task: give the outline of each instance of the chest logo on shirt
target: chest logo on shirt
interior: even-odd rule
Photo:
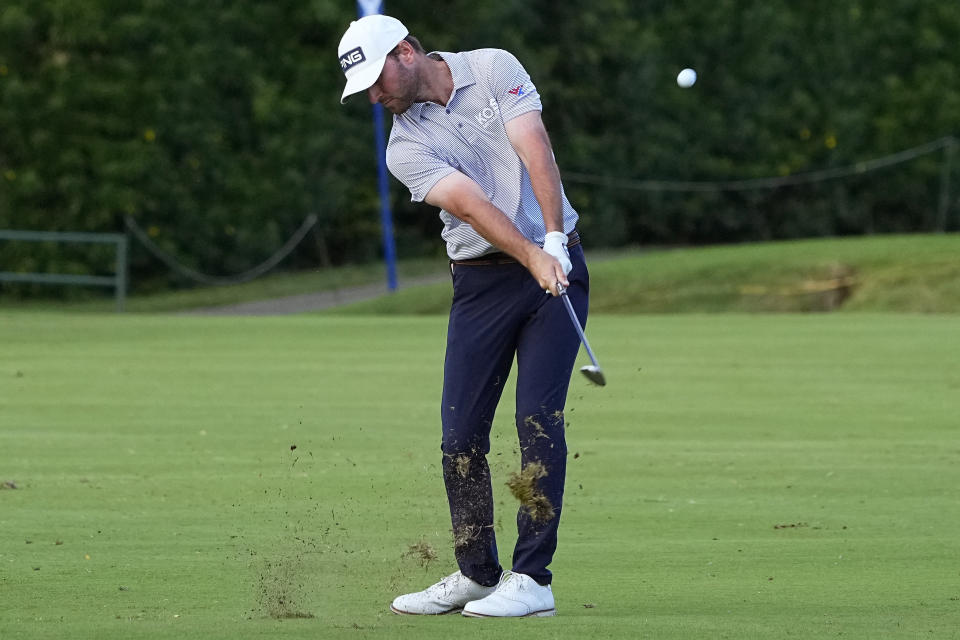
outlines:
[[[508,91],[508,93],[514,95],[518,97],[524,95],[524,87],[522,84]]]
[[[490,106],[481,110],[475,115],[475,119],[478,124],[485,129],[489,126],[490,122],[496,117],[499,112],[499,106],[495,98],[490,98],[489,103]]]

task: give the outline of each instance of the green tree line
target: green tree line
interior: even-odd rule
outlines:
[[[240,273],[269,256],[313,212],[320,222],[283,267],[294,268],[371,260],[381,251],[370,106],[362,95],[340,106],[343,80],[335,54],[339,38],[357,12],[353,0],[6,0],[0,7],[0,228],[119,232],[130,215],[160,247],[194,269],[213,274]],[[410,0],[388,0],[386,11],[402,19],[429,49],[452,51],[484,47],[509,48],[523,61],[544,99],[544,115],[562,171],[618,179],[731,180],[793,174],[853,164],[957,133],[960,112],[960,3],[917,0],[855,1],[718,0],[710,3],[612,0],[549,2],[544,0],[452,1],[433,6]],[[889,169],[821,184],[739,192],[648,192],[567,179],[567,192],[582,216],[581,230],[592,246],[731,242],[758,239],[958,228],[956,188],[952,189],[946,221],[938,218],[945,179],[956,176],[935,153]],[[0,270],[91,272],[110,262],[91,248],[0,242]],[[403,185],[390,180],[400,255],[443,254],[435,209],[411,203]],[[163,287],[180,281],[134,242],[133,283],[140,288]],[[697,69],[700,79],[690,90],[677,87],[675,73],[687,66]],[[31,293],[33,287],[5,285],[2,292]]]

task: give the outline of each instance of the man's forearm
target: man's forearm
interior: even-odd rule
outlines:
[[[454,213],[458,218],[467,223],[485,239],[500,250],[510,255],[526,266],[529,266],[533,251],[540,249],[521,233],[514,224],[505,214],[492,204],[487,201],[476,199]]]
[[[547,233],[554,231],[564,232],[562,192],[560,173],[552,153],[548,146],[530,157],[527,167],[533,190],[541,209]]]
[[[559,261],[523,235],[505,213],[492,204],[477,183],[460,172],[453,172],[438,182],[426,196],[426,201],[447,211],[461,220],[471,225],[475,231],[494,246],[515,258],[528,269],[543,289],[557,295],[557,282],[567,285],[566,275]]]
[[[505,125],[508,138],[526,168],[529,175],[534,194],[541,208],[546,232],[564,231],[562,189],[560,175],[548,134],[538,111],[531,111],[508,121]]]

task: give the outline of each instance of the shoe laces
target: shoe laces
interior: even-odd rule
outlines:
[[[504,571],[500,578],[497,588],[497,591],[520,591],[524,590],[524,582],[520,575],[509,571]]]
[[[447,576],[428,588],[427,592],[433,595],[445,596],[454,590],[455,586],[459,581],[462,575],[460,571],[458,571]]]

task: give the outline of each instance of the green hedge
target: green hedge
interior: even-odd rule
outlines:
[[[334,56],[338,39],[356,11],[352,1],[233,1],[7,0],[0,8],[0,228],[122,232],[124,216],[132,215],[160,246],[192,267],[213,274],[239,273],[269,256],[311,212],[320,215],[320,225],[284,266],[292,268],[375,258],[380,242],[370,109],[361,95],[343,108],[338,102],[343,80]],[[958,132],[960,105],[960,3],[895,0],[883,3],[720,0],[713,3],[630,2],[626,0],[450,2],[441,10],[410,0],[387,4],[431,49],[454,50],[493,46],[511,49],[524,61],[544,97],[546,122],[564,171],[633,179],[710,180],[757,178],[849,165]],[[933,155],[876,173],[812,186],[734,193],[650,193],[567,181],[567,191],[583,216],[582,230],[594,244],[731,242],[750,239],[926,230],[936,227],[943,156]],[[0,247],[0,270],[104,270],[110,259],[79,249],[8,243]],[[410,203],[405,189],[391,182],[401,254],[441,253],[435,210]],[[144,289],[178,283],[163,265],[135,246],[132,265],[135,285]],[[678,89],[673,77],[684,66],[696,67],[701,78],[691,90]],[[947,228],[957,228],[956,187]],[[32,292],[33,288],[7,286],[3,291]]]

